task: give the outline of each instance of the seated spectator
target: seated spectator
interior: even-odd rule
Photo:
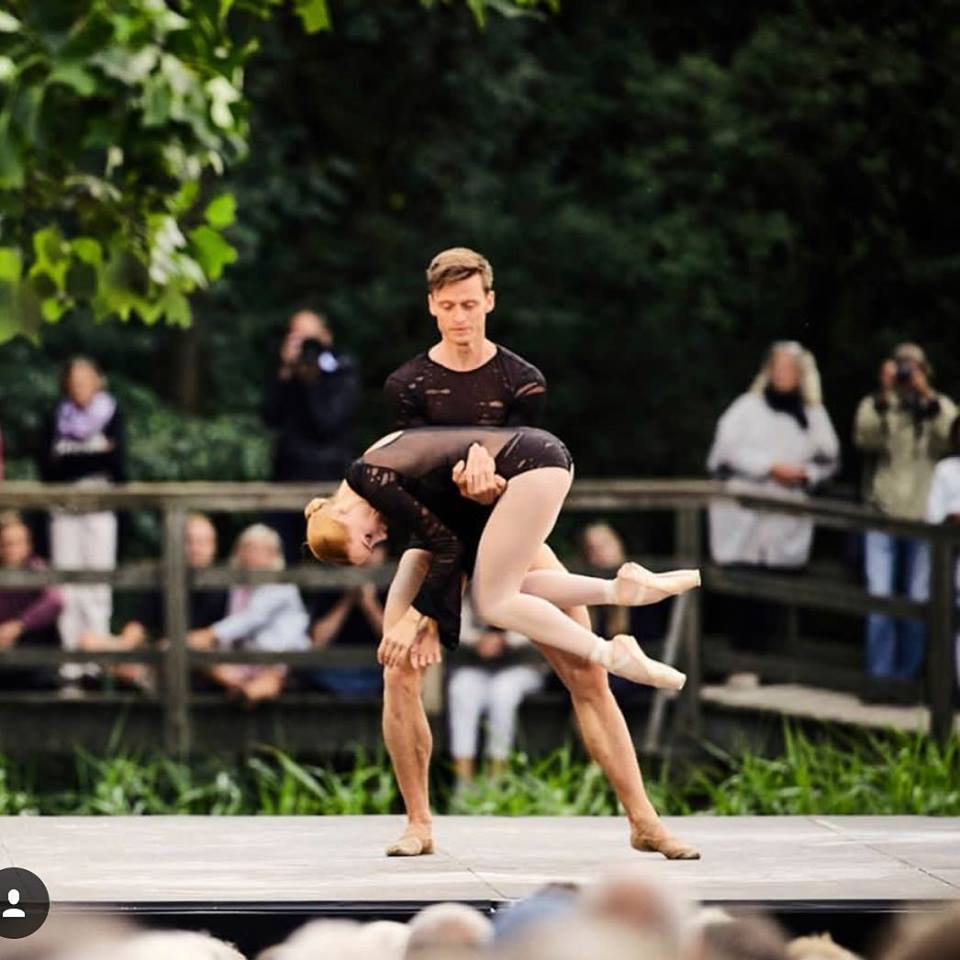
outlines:
[[[86,633],[80,637],[80,649],[93,651],[132,650],[145,646],[151,639],[157,640],[162,637],[165,629],[164,596],[158,589],[145,597],[134,619],[125,624],[118,635]],[[217,546],[217,532],[210,519],[202,514],[192,514],[187,518],[185,533],[185,553],[188,566],[192,571],[210,567],[216,558]],[[208,626],[226,616],[227,592],[221,589],[195,589],[190,591],[188,602],[188,629],[195,630]],[[152,692],[157,690],[158,677],[153,667],[131,662],[112,665],[107,668],[109,674],[121,682]]]
[[[542,668],[522,660],[522,649],[530,640],[517,634],[494,629],[477,620],[469,603],[465,600],[460,646],[456,653],[448,690],[451,748],[458,785],[461,789],[474,778],[481,716],[487,714],[489,727],[486,742],[486,755],[489,761],[491,774],[496,775],[505,771],[514,742],[517,711],[523,699],[543,686],[544,680]]]
[[[343,592],[322,591],[317,594],[313,609],[313,622],[310,629],[312,644],[317,649],[325,649],[331,646],[375,650],[382,636],[384,605],[386,590],[369,583]],[[306,681],[323,690],[343,696],[377,694],[382,690],[383,680],[382,669],[375,665],[368,667],[329,667],[304,672]],[[370,567],[381,567],[387,558],[386,548],[381,544],[374,549]]]
[[[960,415],[954,419],[950,431],[950,446],[952,455],[941,461],[935,466],[926,508],[926,521],[932,524],[950,523],[960,525]],[[956,635],[956,646],[955,661],[958,687],[960,684],[960,630]],[[960,607],[960,556],[957,560],[955,583],[955,602]]]
[[[879,389],[864,397],[857,408],[854,425],[854,444],[868,459],[866,501],[887,516],[913,520],[924,518],[935,464],[948,450],[949,431],[958,409],[949,397],[936,391],[931,384],[932,370],[924,351],[917,344],[901,343],[879,369]],[[866,622],[866,663],[869,676],[880,682],[869,700],[900,699],[896,686],[920,676],[926,645],[926,626],[921,618],[896,619],[884,613],[871,613]],[[864,536],[865,575],[870,595],[889,598],[904,584],[911,600],[926,601],[929,589],[929,552],[925,541],[871,529]]]
[[[589,609],[595,632],[602,636],[611,637],[619,633],[634,635],[648,655],[659,658],[669,622],[670,612],[674,599],[669,598],[663,602],[634,607],[608,606],[596,606]],[[580,535],[581,553],[588,572],[603,577],[613,576],[627,558],[622,538],[611,525],[605,522],[595,522],[584,527]],[[612,674],[609,678],[611,689],[619,702],[647,699],[650,695],[649,689]]]
[[[839,442],[821,396],[819,376],[814,357],[797,342],[783,341],[773,344],[764,365],[749,391],[739,396],[721,416],[706,465],[712,476],[723,480],[730,492],[771,495],[799,501],[837,472],[839,456]],[[733,502],[717,500],[709,508],[710,548],[714,562],[756,570],[801,571],[808,562],[812,546],[813,522],[808,517],[747,509]],[[780,606],[750,598],[730,602],[733,645],[755,651],[769,649],[773,640],[784,632]]]
[[[209,627],[191,631],[187,643],[198,649],[240,649],[285,652],[309,649],[308,616],[297,588],[294,584],[271,583],[258,586],[236,586],[230,589],[227,616]],[[248,706],[277,697],[283,688],[288,672],[287,664],[248,664],[222,663],[209,668],[208,676],[232,695],[243,695]],[[229,565],[245,570],[283,570],[285,566],[282,542],[276,531],[262,524],[255,524],[242,531],[235,544]]]
[[[59,647],[59,637],[56,624],[62,608],[62,590],[55,586],[34,588],[18,588],[0,591],[0,650],[9,649],[18,644],[38,645]],[[34,555],[30,531],[17,513],[0,514],[0,566],[8,570],[44,570],[46,566],[43,561]],[[49,685],[53,677],[49,671],[32,669],[0,671],[0,686],[7,689],[25,688]]]

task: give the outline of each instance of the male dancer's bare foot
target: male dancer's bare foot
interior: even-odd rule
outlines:
[[[635,562],[627,562],[620,567],[614,581],[614,602],[618,605],[628,606],[655,603],[668,597],[682,593],[700,585],[701,579],[699,569],[684,569],[655,573]]]
[[[634,637],[624,634],[619,634],[609,641],[599,641],[597,649],[590,659],[601,664],[610,672],[634,682],[671,690],[680,690],[685,683],[686,675],[677,669],[647,656],[642,650]]]
[[[401,837],[386,848],[386,856],[415,856],[432,854],[434,850],[431,825],[408,824],[406,829]]]
[[[658,852],[668,859],[689,860],[700,859],[700,853],[695,847],[673,836],[659,821],[658,822],[650,826],[644,826],[634,827],[631,832],[631,846],[635,849],[642,852]]]

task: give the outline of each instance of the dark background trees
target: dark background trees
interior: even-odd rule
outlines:
[[[957,2],[899,3],[821,2],[664,5],[566,0],[559,15],[537,20],[491,15],[482,31],[463,6],[434,8],[344,0],[331,5],[335,30],[308,36],[294,16],[279,15],[257,27],[262,47],[246,67],[250,156],[226,177],[237,200],[237,222],[225,232],[240,256],[211,290],[192,295],[194,325],[187,331],[110,321],[95,326],[81,309],[45,329],[40,347],[17,340],[0,347],[0,417],[15,471],[23,476],[35,417],[54,392],[54,367],[71,351],[96,354],[131,407],[135,477],[254,478],[266,471],[265,438],[255,413],[286,315],[304,304],[329,312],[341,345],[359,356],[367,389],[358,445],[385,426],[379,388],[387,371],[431,341],[432,323],[424,308],[423,267],[437,249],[459,243],[482,249],[495,265],[498,301],[490,333],[539,364],[551,382],[547,424],[569,442],[582,476],[700,474],[717,415],[747,385],[771,340],[796,337],[816,352],[837,431],[846,438],[855,401],[873,385],[879,360],[898,338],[917,339],[930,351],[940,389],[960,395],[959,263],[950,196],[960,195],[960,46]]]

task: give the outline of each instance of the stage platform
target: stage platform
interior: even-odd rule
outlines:
[[[784,912],[856,914],[891,913],[960,897],[960,820],[913,817],[668,817],[669,826],[702,849],[700,861],[670,862],[657,855],[636,853],[628,847],[625,821],[616,818],[562,817],[439,817],[434,824],[438,853],[421,858],[385,858],[383,848],[403,826],[400,817],[182,816],[90,817],[0,817],[0,866],[24,867],[41,876],[50,892],[53,910],[134,914],[143,920],[215,929],[228,936],[238,920],[267,944],[312,916],[406,917],[427,903],[448,900],[465,901],[492,912],[554,880],[588,883],[614,864],[640,861],[655,874],[682,883],[703,902],[725,905],[747,904]]]

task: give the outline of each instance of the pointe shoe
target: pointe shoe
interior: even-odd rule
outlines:
[[[700,852],[693,846],[678,839],[667,832],[664,828],[660,827],[655,831],[649,833],[635,832],[631,834],[631,846],[635,849],[642,852],[658,852],[668,859],[675,860],[696,860],[701,858]]]
[[[398,856],[407,857],[433,854],[434,850],[434,843],[432,837],[421,837],[414,833],[407,832],[398,840],[388,846],[385,852],[388,857]]]
[[[626,634],[618,634],[609,642],[607,668],[610,672],[634,682],[671,690],[681,690],[685,683],[686,675],[677,669],[647,656],[642,650],[634,637]]]
[[[616,603],[623,606],[642,605],[659,601],[668,596],[677,595],[701,585],[700,571],[696,569],[684,569],[656,573],[634,562],[626,562],[619,568],[614,581],[615,585],[614,590]]]

